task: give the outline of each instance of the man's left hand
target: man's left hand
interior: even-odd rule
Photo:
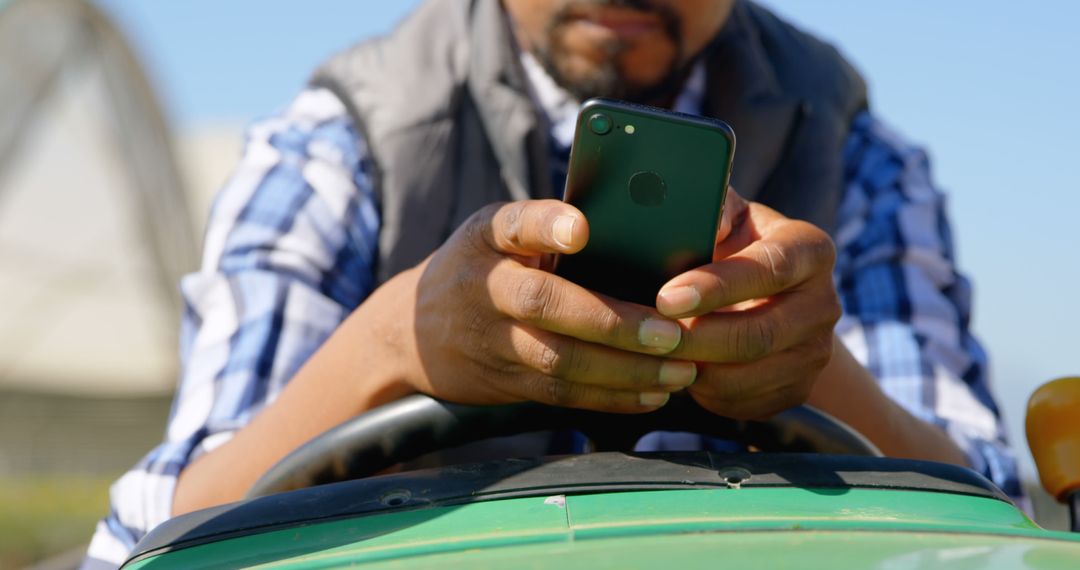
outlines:
[[[658,294],[657,308],[663,315],[679,318],[686,330],[680,346],[667,357],[698,361],[698,380],[687,390],[698,403],[716,414],[739,419],[759,419],[806,402],[819,374],[832,358],[833,328],[842,313],[832,276],[836,250],[829,236],[811,223],[790,219],[761,204],[748,203],[729,188],[713,263],[681,274],[668,282]]]

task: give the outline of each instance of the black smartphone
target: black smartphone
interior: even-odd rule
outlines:
[[[569,163],[564,200],[582,211],[589,223],[590,235],[586,248],[575,254],[558,256],[555,273],[596,292],[653,307],[660,287],[673,276],[711,261],[735,149],[734,131],[722,121],[608,99],[589,99],[579,113]]]

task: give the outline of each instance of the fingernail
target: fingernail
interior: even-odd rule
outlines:
[[[686,313],[692,311],[697,308],[701,301],[701,297],[697,290],[692,286],[682,286],[663,290],[659,293],[657,303],[657,309],[664,314],[674,315]]]
[[[676,361],[670,360],[662,363],[659,372],[659,384],[667,386],[674,386],[685,387],[691,385],[694,381],[696,377],[696,367],[695,363],[687,361]]]
[[[640,393],[639,400],[641,405],[649,407],[660,407],[667,403],[671,395],[667,393],[658,393],[646,392],[644,393]]]
[[[555,240],[562,248],[570,248],[573,240],[573,229],[576,222],[576,216],[562,215],[556,218],[552,226],[552,233]]]
[[[655,348],[662,349],[666,352],[673,350],[678,346],[681,339],[681,329],[678,324],[672,321],[660,319],[648,318],[641,323],[639,330],[639,340],[642,345]]]

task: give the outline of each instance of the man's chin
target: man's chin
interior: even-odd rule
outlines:
[[[676,94],[681,85],[681,27],[676,13],[668,7],[647,2],[626,0],[618,3],[568,2],[547,26],[548,35],[542,53],[536,54],[556,82],[581,101],[592,97],[608,97],[644,103],[661,103]]]
[[[674,95],[681,86],[682,70],[679,65],[679,55],[676,46],[654,42],[648,46],[620,44],[573,46],[557,41],[569,38],[555,38],[557,47],[554,52],[536,54],[544,67],[558,84],[581,101],[594,97],[606,97],[642,103],[653,103],[664,100]]]
[[[656,105],[662,105],[674,98],[681,87],[682,74],[678,72],[668,72],[659,81],[643,84],[628,80],[622,72],[612,64],[601,68],[594,68],[589,72],[572,75],[555,73],[553,79],[564,89],[580,102],[595,97],[601,97],[624,100],[637,103]]]

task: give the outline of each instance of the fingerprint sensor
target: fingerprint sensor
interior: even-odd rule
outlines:
[[[628,184],[628,190],[633,201],[641,206],[654,207],[661,205],[664,201],[666,196],[666,187],[662,178],[654,172],[645,171],[641,171],[632,175]]]

